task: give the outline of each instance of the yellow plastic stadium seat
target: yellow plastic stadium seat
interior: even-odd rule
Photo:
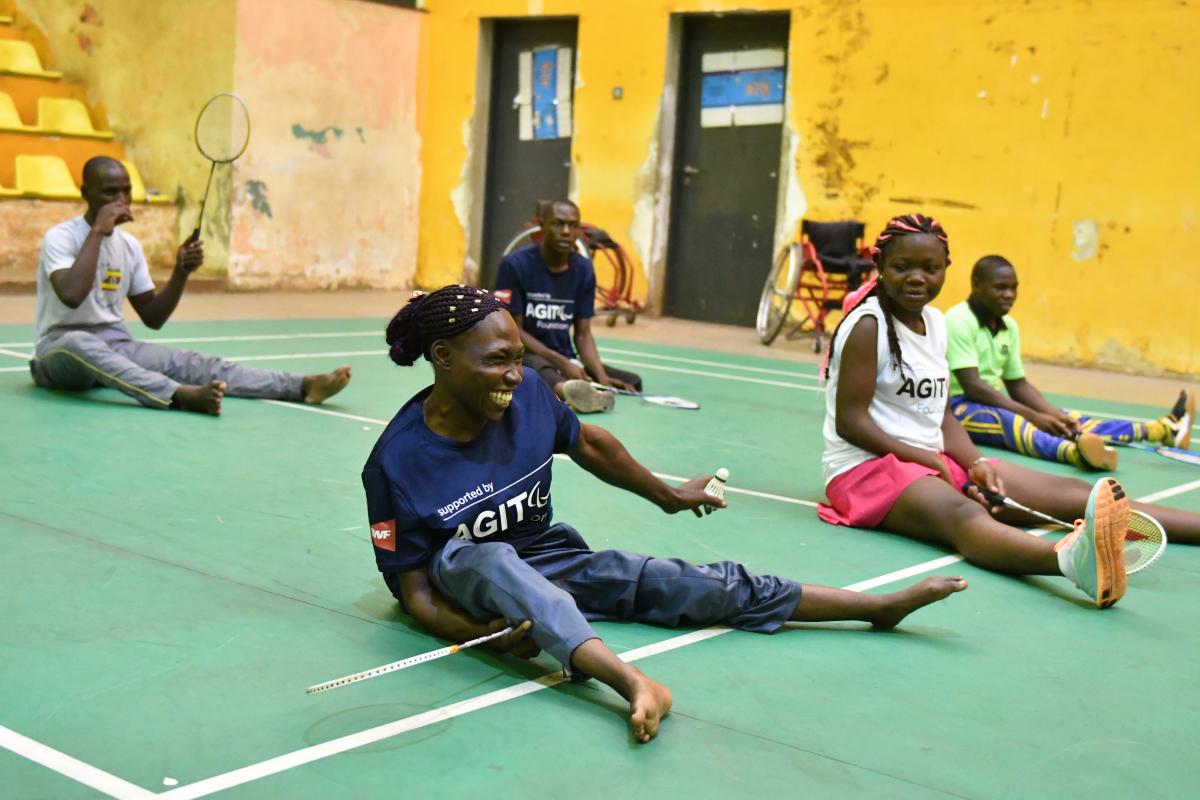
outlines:
[[[0,91],[0,130],[25,130],[25,127],[21,119],[14,103],[10,95],[5,92]]]
[[[15,161],[16,187],[23,195],[52,199],[81,199],[80,189],[75,185],[65,161],[56,156],[41,156],[17,155]]]
[[[6,15],[0,15],[0,24],[9,25],[13,24],[14,20],[12,16]]]
[[[34,47],[28,42],[20,40],[0,40],[0,72],[4,72],[50,78],[61,78],[62,72],[44,70]]]
[[[38,101],[38,129],[45,133],[109,139],[113,138],[112,132],[95,130],[87,108],[81,101],[74,99],[50,97],[41,97]]]
[[[160,194],[148,194],[143,180],[136,166],[132,161],[120,161],[129,174],[131,186],[131,198],[134,203],[168,204],[171,202],[170,198]]]
[[[125,168],[130,178],[131,190],[131,198],[134,203],[142,203],[146,201],[146,192],[144,183],[137,168],[132,162],[122,160],[121,163]]]

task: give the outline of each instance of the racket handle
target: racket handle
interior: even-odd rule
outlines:
[[[962,487],[964,494],[972,487],[976,487],[991,506],[1005,506],[1007,498],[1004,495],[990,491],[985,487],[971,481],[965,481]]]
[[[194,243],[199,240],[201,234],[201,230],[199,226],[197,226],[185,241],[184,244],[189,245]]]

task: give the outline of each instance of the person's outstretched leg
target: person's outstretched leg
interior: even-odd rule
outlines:
[[[70,391],[81,391],[97,384],[114,388],[147,407],[164,409],[175,408],[219,415],[226,384],[218,380],[178,382],[170,376],[127,357],[121,350],[122,341],[111,345],[92,333],[81,331],[67,331],[58,336],[39,342],[33,369],[35,381],[40,386]]]
[[[1187,449],[1190,445],[1192,425],[1195,421],[1195,396],[1191,389],[1183,389],[1179,394],[1170,410],[1164,415],[1151,422],[1138,422],[1127,420],[1102,420],[1089,417],[1076,412],[1069,412],[1080,424],[1082,431],[1110,440],[1121,442],[1144,441]]]
[[[968,587],[967,581],[959,576],[934,576],[892,593],[876,595],[804,583],[802,595],[789,620],[806,622],[855,620],[867,622],[880,629],[893,629],[909,614],[924,606],[943,599]]]
[[[1005,409],[973,402],[963,397],[956,397],[951,400],[951,411],[976,444],[1001,448],[1037,458],[1080,466],[1079,459],[1072,451],[1072,442],[1040,431],[1023,417]]]
[[[1006,493],[1021,504],[1066,521],[1070,521],[1083,516],[1092,487],[1083,481],[1044,473],[1001,461],[997,465],[997,471],[1005,485]],[[1153,517],[1161,523],[1172,543],[1200,545],[1200,514],[1136,501],[1131,501],[1132,508]],[[1016,524],[1041,524],[1042,521],[1021,512],[1005,511],[1002,517]]]
[[[629,725],[634,739],[642,743],[648,742],[657,735],[661,722],[669,713],[673,699],[670,690],[665,686],[649,678],[634,667],[623,662],[599,639],[591,639],[576,648],[571,657],[571,663],[574,668],[601,681],[614,689],[630,703]]]
[[[131,341],[115,343],[114,349],[144,368],[160,372],[183,383],[199,384],[219,379],[227,385],[226,394],[239,397],[285,400],[295,402],[320,403],[342,390],[350,380],[350,368],[344,365],[329,373],[306,375],[254,368],[211,355],[165,347],[152,342]]]
[[[1056,545],[996,520],[980,505],[964,496],[940,478],[926,476],[915,481],[906,488],[880,525],[883,529],[954,548],[968,561],[995,571],[1016,574],[1065,575],[1102,607],[1110,606],[1122,597],[1126,587],[1123,551],[1129,504],[1119,484],[1111,478],[1104,478],[1093,487],[1082,509],[1086,523]]]
[[[512,625],[524,620],[533,621],[529,635],[537,645],[568,667],[600,680],[614,689],[630,703],[629,720],[632,733],[639,742],[647,742],[656,735],[662,718],[669,712],[672,700],[670,690],[623,662],[600,640],[586,620],[569,593],[552,583],[519,557],[510,544],[499,542],[469,543],[452,538],[429,564],[429,579],[436,589],[473,616],[484,619],[503,615]]]
[[[727,624],[751,632],[773,632],[788,621],[864,621],[881,628],[892,628],[914,610],[966,588],[966,582],[958,577],[929,578],[903,590],[883,596],[797,582],[772,575],[751,573],[744,565],[730,561],[696,564],[678,558],[658,558],[620,550],[589,551],[574,529],[561,524],[552,529],[568,547],[535,546],[521,553],[531,567],[572,596],[579,608],[590,619],[621,619],[663,626]]]

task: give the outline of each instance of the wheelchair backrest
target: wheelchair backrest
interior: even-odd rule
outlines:
[[[811,241],[818,254],[823,257],[846,257],[856,255],[858,250],[858,243],[865,234],[865,223],[853,221],[820,222],[803,220],[800,232]]]

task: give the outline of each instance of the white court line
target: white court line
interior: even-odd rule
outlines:
[[[8,735],[0,736],[0,744],[25,757],[120,799],[143,800],[148,797],[189,799],[198,798],[391,737],[527,695],[563,682],[561,672],[551,674],[437,709],[289,753],[165,792],[157,795],[0,727],[0,734],[9,734],[19,746],[11,746]],[[715,626],[674,637],[620,654],[620,658],[627,663],[720,636],[733,630],[724,626]],[[961,562],[962,555],[948,555],[845,586],[849,591],[863,591]],[[383,420],[290,403],[267,400],[272,405],[380,425],[386,424]],[[1141,502],[1149,502],[1200,488],[1199,480],[1140,498]],[[804,505],[816,505],[810,501],[727,487],[728,491]],[[672,480],[683,479],[655,472],[661,478]],[[1047,531],[1031,530],[1032,535],[1044,535]]]
[[[159,796],[154,793],[22,735],[0,724],[0,746],[106,795],[123,800],[146,800]]]
[[[275,400],[263,400],[263,402],[295,410],[300,410],[384,426],[388,425],[387,421],[383,420],[333,411],[309,405],[305,405]],[[816,507],[817,503],[811,501],[774,494],[739,488],[727,484],[726,491],[741,494],[793,504],[812,507]],[[663,480],[674,481],[681,483],[691,479],[684,477],[656,472],[651,472],[654,476]],[[570,460],[565,454],[557,454],[554,458]]]
[[[241,356],[221,356],[227,360],[237,362],[306,359],[320,357],[343,357],[377,355],[386,355],[388,350],[359,350],[357,351],[343,351],[263,355]]]
[[[146,338],[140,340],[161,344],[192,343],[273,341],[278,340],[340,338],[377,336],[382,340],[383,336],[379,331],[356,331],[354,332],[329,332],[217,336],[181,337]],[[8,343],[0,343],[0,347],[33,347],[33,343],[23,342],[12,342]]]
[[[0,368],[0,373],[29,372],[29,368],[26,364],[26,366],[16,367],[6,367]]]
[[[0,355],[10,356],[27,360],[31,358],[32,354],[12,350],[0,347]]]
[[[701,366],[709,366],[790,377],[816,380],[820,376],[816,373],[804,373],[784,370],[745,366],[707,360],[661,355],[635,351],[622,350],[605,346],[600,348],[602,356],[607,353],[691,364]]]
[[[770,380],[736,375],[730,375],[641,362],[617,358],[619,359],[604,359],[614,364],[633,366],[657,370],[715,378],[726,380],[810,391],[824,393],[826,388]]]

